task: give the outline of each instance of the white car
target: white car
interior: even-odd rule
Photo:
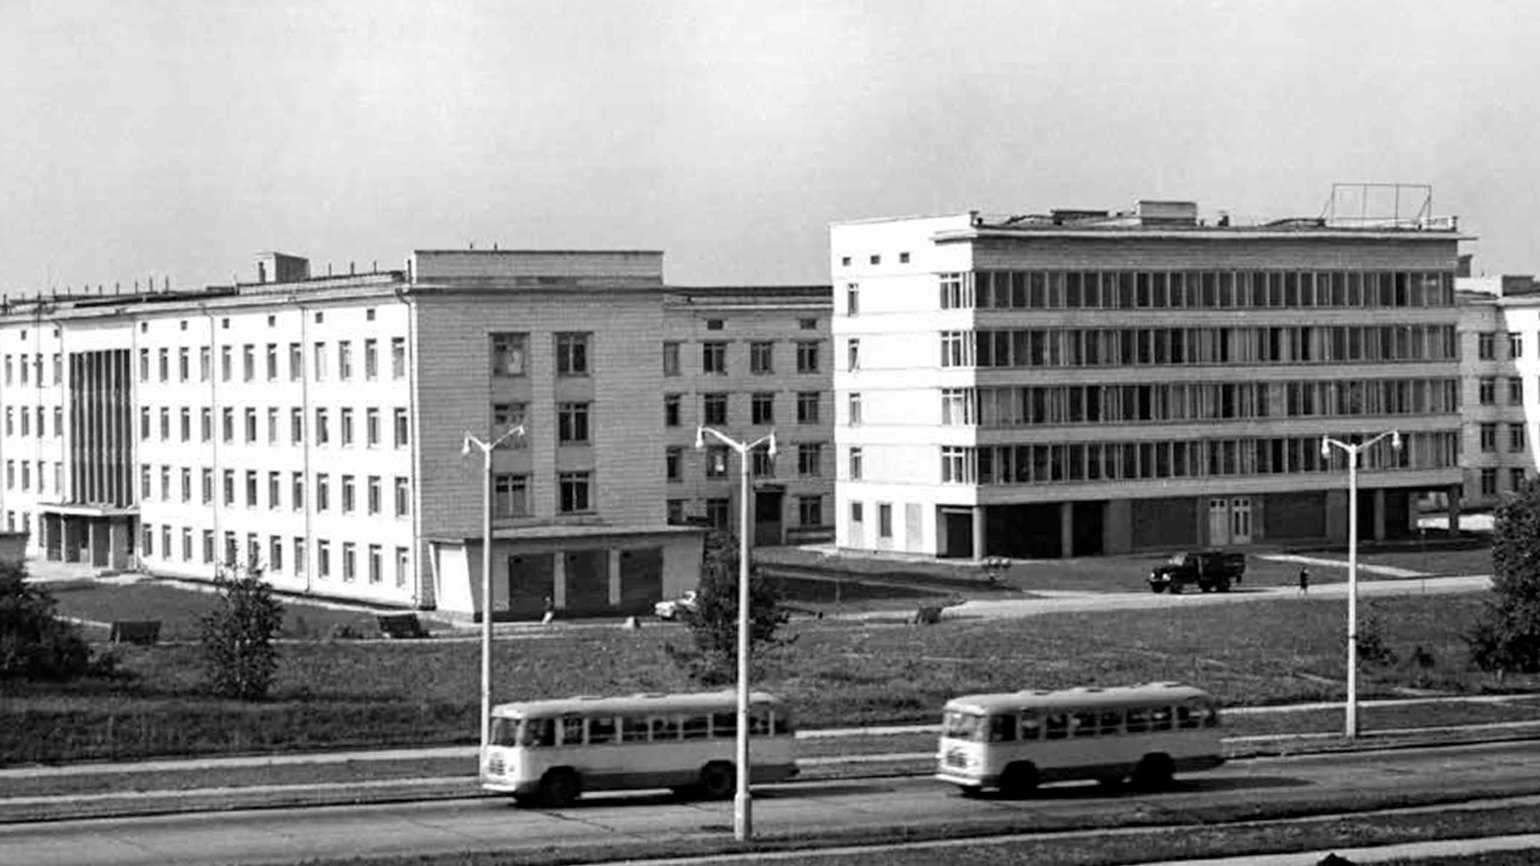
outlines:
[[[660,619],[667,620],[674,620],[683,612],[695,609],[697,602],[697,594],[695,590],[688,590],[680,598],[663,600],[654,604],[654,615]]]

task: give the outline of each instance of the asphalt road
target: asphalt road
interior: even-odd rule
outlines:
[[[541,811],[518,809],[503,800],[485,798],[384,805],[203,813],[134,819],[103,819],[0,826],[0,863],[111,866],[138,864],[238,864],[295,862],[315,858],[420,854],[594,844],[613,845],[617,857],[644,841],[669,845],[688,840],[724,840],[731,837],[731,802],[689,803],[661,795],[593,796],[571,809]],[[1180,779],[1174,790],[1152,795],[1116,792],[1094,786],[1055,785],[1024,801],[964,799],[947,786],[929,779],[883,779],[757,788],[754,811],[756,835],[764,837],[868,828],[915,827],[975,818],[1020,832],[1066,816],[1124,818],[1132,811],[1147,813],[1246,803],[1264,808],[1314,805],[1331,795],[1348,793],[1361,798],[1391,797],[1421,790],[1459,793],[1540,791],[1540,752],[1529,742],[1451,748],[1351,753],[1246,761]]]

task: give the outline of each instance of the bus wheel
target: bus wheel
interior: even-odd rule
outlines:
[[[1174,773],[1174,764],[1168,755],[1161,753],[1153,753],[1143,757],[1133,770],[1132,777],[1133,785],[1142,790],[1156,790],[1166,787],[1171,783]]]
[[[569,769],[554,769],[547,772],[542,779],[540,786],[540,799],[545,805],[553,807],[566,807],[576,801],[581,794],[581,782],[577,774]]]
[[[699,781],[699,787],[703,795],[709,799],[725,799],[734,795],[736,780],[733,764],[718,761],[709,763],[701,769]]]
[[[999,786],[1001,795],[1008,798],[1017,798],[1024,797],[1036,788],[1038,783],[1038,774],[1035,766],[1029,762],[1019,762],[1008,765],[1002,775]]]

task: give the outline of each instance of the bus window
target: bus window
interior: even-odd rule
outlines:
[[[1096,735],[1098,728],[1098,714],[1093,711],[1081,711],[1072,714],[1072,729],[1074,737],[1089,737]]]
[[[766,707],[749,707],[749,735],[754,736],[766,736],[771,730],[770,710]]]
[[[709,715],[701,714],[688,716],[683,719],[682,735],[685,740],[702,739],[709,736]]]
[[[712,715],[712,735],[718,737],[736,738],[737,720],[735,711],[727,713],[716,713]]]
[[[554,720],[547,718],[534,718],[524,720],[521,725],[522,734],[520,740],[520,745],[527,747],[549,747],[555,745],[555,729]]]
[[[1172,712],[1170,707],[1164,706],[1154,707],[1149,710],[1150,722],[1150,729],[1154,731],[1164,731],[1172,729]]]
[[[1069,717],[1063,713],[1055,713],[1045,716],[1045,727],[1046,739],[1051,740],[1065,739],[1068,735],[1069,725]]]
[[[515,719],[498,717],[493,719],[490,735],[490,744],[498,746],[510,747],[518,745],[518,736],[519,720]]]
[[[794,727],[789,710],[781,709],[774,712],[772,719],[774,735],[781,736],[791,736],[794,732]]]
[[[1219,723],[1219,710],[1217,705],[1209,704],[1204,707],[1203,727],[1217,727]]]
[[[1123,725],[1123,714],[1121,710],[1103,710],[1100,714],[1099,733],[1103,735],[1115,735],[1121,733]]]
[[[652,721],[652,741],[673,741],[679,739],[679,725],[677,717],[654,717]]]
[[[1024,740],[1035,740],[1039,739],[1041,728],[1041,721],[1034,711],[1024,711],[1020,718],[1020,728],[1019,739]]]
[[[1198,716],[1192,707],[1185,705],[1181,705],[1176,708],[1176,724],[1178,728],[1186,729],[1199,727],[1200,722]]]
[[[969,740],[975,740],[980,739],[982,723],[982,718],[973,714],[956,711],[949,711],[944,714],[942,736],[946,738]]]
[[[617,731],[614,717],[596,717],[589,720],[588,729],[588,741],[589,745],[609,744],[617,741]]]
[[[584,740],[584,727],[585,719],[580,716],[566,716],[561,719],[561,744],[566,745],[581,745]]]
[[[989,742],[998,742],[1011,741],[1016,738],[1018,723],[1017,718],[1013,715],[994,715],[989,718]]]
[[[1149,727],[1148,711],[1141,707],[1128,708],[1126,715],[1126,731],[1131,734],[1148,732]]]
[[[639,742],[646,742],[649,738],[649,721],[646,717],[628,716],[622,718],[622,738],[626,743]]]

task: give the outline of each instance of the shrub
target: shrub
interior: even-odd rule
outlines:
[[[692,644],[686,647],[665,644],[665,652],[692,680],[707,686],[724,685],[735,681],[737,676],[737,643],[739,606],[738,541],[731,532],[715,531],[706,538],[701,578],[697,591],[695,608],[683,611],[682,617],[691,634]],[[791,643],[776,633],[789,619],[789,613],[782,607],[777,587],[750,569],[749,640],[751,663],[762,660],[768,652]]]
[[[1358,625],[1357,633],[1358,657],[1363,663],[1385,667],[1395,665],[1396,655],[1384,638],[1384,630],[1380,618],[1371,609]]]
[[[250,701],[263,699],[271,688],[277,671],[278,651],[272,640],[282,625],[282,606],[273,596],[271,586],[264,581],[260,567],[251,567],[242,573],[221,571],[216,577],[218,600],[213,610],[201,619],[201,640],[207,681],[211,691],[218,696]]]
[[[1485,606],[1476,624],[1465,636],[1472,662],[1483,671],[1540,673],[1540,487],[1532,483],[1526,485],[1510,500],[1499,506],[1494,515],[1493,574],[1492,598]]]
[[[90,650],[77,627],[56,617],[56,601],[43,585],[26,582],[25,564],[17,561],[0,561],[0,681],[67,681],[91,674],[93,670]],[[102,666],[109,671],[114,662],[103,660]]]

